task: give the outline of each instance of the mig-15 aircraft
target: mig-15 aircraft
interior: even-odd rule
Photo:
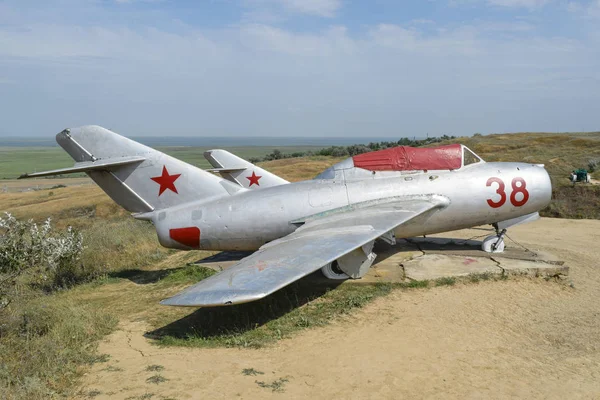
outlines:
[[[496,229],[496,234],[485,239],[481,247],[488,252],[501,252],[504,248],[503,238],[507,228],[539,218],[538,212],[551,201],[551,181],[543,165],[511,162],[485,162],[465,146],[456,144],[432,148],[414,148],[402,146],[356,155],[333,165],[311,180],[291,183],[223,150],[212,150],[205,154],[218,176],[98,126],[86,126],[62,131],[56,137],[57,142],[75,161],[74,167],[22,175],[27,178],[84,172],[117,203],[132,213],[134,218],[153,222],[160,244],[166,247],[187,250],[257,250],[230,267],[161,302],[166,305],[183,306],[218,306],[244,303],[262,298],[319,269],[330,279],[357,279],[365,275],[377,256],[372,251],[376,239],[393,245],[397,238],[406,238],[490,224]]]

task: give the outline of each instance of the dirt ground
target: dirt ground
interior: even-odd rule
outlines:
[[[565,261],[570,268],[570,277],[566,283],[525,278],[483,282],[408,291],[399,290],[328,326],[304,331],[271,347],[260,349],[204,349],[175,347],[159,348],[142,335],[149,329],[144,315],[120,322],[120,328],[100,344],[99,352],[111,355],[108,362],[94,365],[84,377],[80,391],[82,397],[107,398],[197,399],[264,398],[382,399],[417,398],[600,398],[600,273],[598,249],[600,238],[600,221],[582,220],[543,219],[509,230],[510,237],[529,248],[549,251]],[[448,237],[471,237],[482,233],[474,229],[442,235]],[[153,383],[146,380],[157,373],[169,381]],[[145,370],[153,364],[165,369],[156,373]],[[264,374],[244,375],[242,370],[251,368]]]

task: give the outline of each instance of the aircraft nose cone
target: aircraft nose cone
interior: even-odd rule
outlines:
[[[547,171],[543,165],[535,165],[534,167],[536,170],[536,177],[535,182],[539,199],[540,208],[544,208],[550,203],[552,195],[552,186],[551,179]]]

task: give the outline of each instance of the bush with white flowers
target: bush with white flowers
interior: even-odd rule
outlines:
[[[50,217],[40,226],[31,220],[21,221],[9,213],[5,213],[5,217],[0,217],[0,309],[10,301],[8,297],[18,283],[20,277],[27,273],[31,275],[31,283],[48,286],[63,286],[76,279],[79,262],[83,248],[83,236],[71,227],[61,233],[52,229]]]

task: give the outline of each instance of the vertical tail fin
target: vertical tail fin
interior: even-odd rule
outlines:
[[[215,169],[210,170],[218,173],[224,178],[245,188],[255,189],[274,186],[289,183],[288,181],[257,166],[225,150],[217,149],[208,151],[203,154]]]
[[[244,189],[223,179],[184,162],[98,126],[85,126],[77,128],[68,129],[55,136],[58,143],[76,162],[76,166],[85,166],[85,172],[117,203],[131,212],[147,212],[193,201],[227,196]],[[97,164],[106,165],[100,169]]]

